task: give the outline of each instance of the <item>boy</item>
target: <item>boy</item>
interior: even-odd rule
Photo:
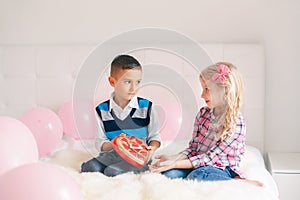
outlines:
[[[160,145],[161,141],[160,136],[158,131],[159,127],[158,119],[152,109],[152,103],[148,100],[136,96],[138,90],[142,79],[142,68],[139,62],[133,57],[129,55],[118,55],[112,62],[110,75],[108,80],[111,86],[114,87],[114,91],[111,96],[110,99],[100,104],[96,108],[99,125],[98,137],[96,140],[96,145],[100,151],[100,155],[96,158],[91,159],[87,162],[82,164],[81,168],[82,172],[100,172],[108,176],[115,176],[123,173],[130,172],[139,173],[148,170],[148,166],[146,165],[140,169],[129,164],[118,155],[114,150],[110,141],[121,133],[143,139],[149,146],[151,156]]]

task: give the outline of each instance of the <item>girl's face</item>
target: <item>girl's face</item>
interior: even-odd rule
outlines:
[[[212,103],[211,92],[206,83],[202,78],[200,78],[200,82],[202,87],[202,91],[201,98],[203,98],[208,107],[211,109],[213,108],[212,105]]]
[[[115,97],[118,102],[124,102],[122,103],[128,102],[137,94],[142,78],[142,70],[138,69],[129,69],[125,70],[120,70],[116,77],[110,77],[109,80],[110,84],[114,87]]]
[[[201,77],[200,79],[201,85],[203,90],[201,96],[205,101],[207,105],[210,109],[221,106],[224,106],[224,101],[223,101],[225,93],[225,89],[221,87],[217,87],[216,85],[211,85],[213,86],[208,85]]]

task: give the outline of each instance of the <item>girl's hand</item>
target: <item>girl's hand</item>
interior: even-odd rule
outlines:
[[[171,156],[163,155],[159,155],[155,156],[155,159],[158,159],[157,163],[158,162],[162,162],[172,159]]]
[[[182,154],[172,155],[174,156],[159,155],[155,157],[160,160],[149,166],[149,169],[154,172],[163,172],[171,169],[178,168],[182,168],[186,169],[193,168],[191,161],[188,159],[186,155]]]
[[[153,164],[149,166],[149,169],[154,172],[161,172],[166,171],[175,167],[175,162],[177,161],[173,160],[173,158],[174,156],[161,155],[157,155],[155,158],[159,160]]]
[[[159,167],[161,162],[168,160],[168,157],[165,155],[159,155],[155,156],[155,159],[159,159],[157,161],[150,165],[149,166],[150,169],[158,168]]]
[[[176,164],[177,161],[175,160],[165,160],[165,156],[162,160],[160,160],[149,166],[149,168],[151,171],[160,173],[161,172],[167,171],[167,170],[175,168]]]

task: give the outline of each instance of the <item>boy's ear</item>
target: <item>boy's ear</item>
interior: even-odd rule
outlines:
[[[109,76],[108,80],[111,86],[114,87],[115,87],[116,81],[112,76]]]

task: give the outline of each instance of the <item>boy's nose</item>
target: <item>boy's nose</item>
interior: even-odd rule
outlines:
[[[136,87],[135,84],[132,83],[130,86],[130,91],[135,91]]]

